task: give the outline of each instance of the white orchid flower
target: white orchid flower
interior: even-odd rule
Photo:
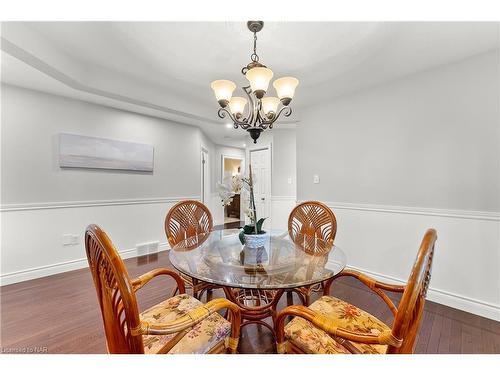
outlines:
[[[231,183],[232,191],[234,191],[236,193],[240,193],[242,189],[243,185],[243,180],[240,174],[238,174],[233,176],[232,177]]]
[[[233,199],[233,197],[235,194],[227,184],[221,183],[217,183],[217,186],[218,194],[221,199],[223,206],[226,206],[232,203]]]

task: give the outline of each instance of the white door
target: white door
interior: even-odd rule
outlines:
[[[254,194],[257,213],[257,218],[268,218],[265,223],[264,227],[272,221],[269,219],[271,212],[271,162],[270,151],[267,147],[266,149],[250,151],[250,161],[253,173],[256,177],[256,182],[254,185]]]
[[[209,191],[210,182],[209,165],[209,158],[208,151],[202,148],[201,155],[201,179],[202,183],[201,192],[201,200],[205,205],[209,206],[209,198],[210,200]]]

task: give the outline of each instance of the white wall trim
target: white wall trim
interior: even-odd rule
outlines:
[[[170,197],[148,198],[117,199],[111,200],[100,200],[78,201],[45,202],[28,203],[20,204],[12,204],[2,205],[0,208],[0,212],[22,211],[29,210],[55,209],[103,206],[111,206],[130,205],[147,204],[170,203],[175,203],[184,200],[200,200],[200,196],[193,196],[189,197]]]
[[[474,314],[498,321],[500,321],[500,305],[498,305],[475,299],[438,289],[429,287],[427,295],[427,299],[434,302],[448,306]],[[391,283],[395,283],[403,285],[406,284],[407,280],[403,280],[364,269],[350,265],[346,267],[366,274],[382,282]],[[332,286],[332,290],[334,293],[334,283]]]
[[[71,260],[47,265],[20,270],[4,274],[0,276],[0,286],[3,286],[39,278],[71,271],[88,267],[88,263],[86,258],[81,258],[79,259]],[[137,248],[133,248],[119,251],[120,256],[124,259],[132,258],[148,254],[143,254],[139,255],[137,252]],[[170,248],[168,242],[164,242],[159,244],[157,253],[171,249]]]
[[[354,203],[339,202],[323,202],[329,207],[333,209],[342,209],[368,211],[407,214],[416,215],[435,216],[468,219],[494,221],[500,221],[500,212],[488,211],[456,210],[436,208],[410,207],[400,206]],[[299,201],[303,202],[304,200]]]
[[[280,196],[272,195],[271,198],[272,201],[280,202],[283,201],[292,201],[296,202],[297,200],[296,196]]]

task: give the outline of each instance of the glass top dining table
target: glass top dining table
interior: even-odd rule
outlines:
[[[332,278],[343,270],[346,264],[346,257],[343,250],[329,242],[324,241],[314,236],[298,235],[292,239],[287,231],[269,231],[265,238],[264,246],[257,248],[249,248],[241,244],[238,235],[240,230],[234,229],[225,229],[199,235],[185,239],[172,248],[169,255],[172,265],[180,272],[196,279],[225,287],[245,289],[272,290],[296,288],[316,284]]]

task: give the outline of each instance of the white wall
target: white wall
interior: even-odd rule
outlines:
[[[5,85],[2,94],[2,204],[11,204],[66,201],[163,197],[167,196],[200,195],[199,174],[182,172],[200,169],[199,161],[200,133],[197,128],[173,123],[164,120],[70,99]],[[57,135],[61,132],[88,135],[150,144],[154,145],[154,173],[135,173],[105,170],[61,169],[58,165],[58,145]]]
[[[327,202],[337,215],[338,229],[336,243],[346,251],[349,265],[390,280],[406,280],[425,228],[435,227],[439,233],[429,298],[445,304],[500,320],[499,195],[500,158],[499,131],[499,51],[472,58],[339,98],[325,98],[326,102],[305,110],[297,135],[298,200],[316,199]],[[320,184],[313,184],[313,174],[320,175]]]
[[[136,244],[158,241],[161,249],[167,248],[163,225],[164,218],[171,205],[181,199],[190,198],[199,199],[201,183],[200,170],[200,151],[202,143],[210,143],[197,128],[179,124],[156,118],[6,85],[2,85],[1,173],[2,203],[1,276],[4,284],[80,267],[87,265],[82,241],[85,227],[91,223],[99,224],[105,229],[125,256],[134,256]],[[153,173],[134,173],[122,171],[69,169],[59,169],[57,161],[57,135],[63,132],[153,144],[155,161]],[[78,244],[74,246],[62,246],[62,234],[78,234]]]
[[[296,130],[286,130],[272,129],[273,145],[273,165],[272,188],[272,193],[273,197],[296,197],[297,192],[296,181],[297,177],[296,154]]]
[[[298,191],[302,199],[312,198],[348,202],[487,211],[500,211],[499,162],[500,158],[499,139],[498,85],[499,63],[498,52],[478,56],[461,62],[422,73],[381,86],[336,99],[304,110],[302,125],[298,129],[299,149],[298,165],[299,177]],[[313,184],[313,174],[320,174],[321,184]]]

